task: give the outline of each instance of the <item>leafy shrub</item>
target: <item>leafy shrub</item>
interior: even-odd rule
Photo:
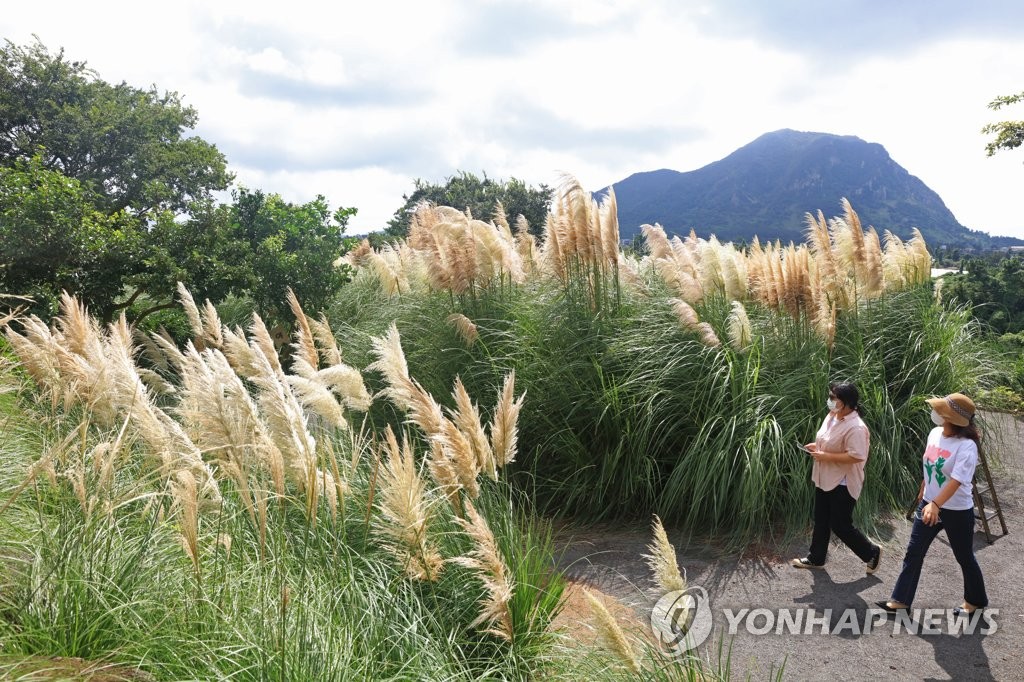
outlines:
[[[1010,412],[1024,412],[1024,397],[1007,386],[997,386],[989,390],[980,390],[978,393],[978,403],[980,407],[992,410]]]

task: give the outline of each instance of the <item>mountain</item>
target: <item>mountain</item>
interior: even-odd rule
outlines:
[[[1024,240],[1008,237],[994,237],[962,226],[935,192],[893,160],[883,146],[855,137],[784,129],[766,134],[720,160],[688,173],[665,169],[634,174],[613,185],[616,194],[621,235],[624,240],[634,238],[643,223],[660,223],[669,234],[687,234],[692,227],[701,236],[715,235],[722,241],[750,240],[756,234],[761,240],[804,241],[805,213],[823,211],[827,219],[841,214],[840,199],[847,197],[865,226],[873,225],[881,235],[887,229],[906,240],[917,226],[929,244],[993,248],[1024,244]],[[594,194],[606,195],[608,187]]]

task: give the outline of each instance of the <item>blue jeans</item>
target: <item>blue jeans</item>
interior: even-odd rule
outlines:
[[[974,554],[973,545],[975,517],[973,509],[961,510],[939,509],[939,522],[930,527],[921,520],[915,518],[902,569],[892,593],[891,599],[910,606],[914,600],[925,556],[932,542],[940,530],[944,529],[954,555],[962,570],[964,585],[963,599],[969,604],[976,607],[986,607],[988,603],[982,572]],[[917,508],[919,513],[928,502],[922,501]]]

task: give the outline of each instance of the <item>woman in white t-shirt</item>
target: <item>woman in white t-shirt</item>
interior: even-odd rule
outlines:
[[[968,616],[988,605],[983,576],[973,550],[975,516],[972,489],[974,473],[978,458],[979,434],[974,424],[975,406],[971,399],[959,392],[927,401],[932,408],[931,417],[936,426],[929,434],[923,460],[923,476],[913,528],[901,571],[889,600],[877,603],[889,613],[908,609],[913,602],[927,551],[940,529],[944,528],[950,545],[963,573],[964,589],[962,606],[954,608],[954,614]]]

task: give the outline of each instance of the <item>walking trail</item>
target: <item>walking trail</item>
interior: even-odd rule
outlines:
[[[974,634],[950,634],[943,614],[938,634],[895,632],[892,619],[863,633],[867,610],[889,595],[899,572],[911,525],[903,518],[890,518],[883,526],[883,556],[880,571],[868,577],[863,564],[844,546],[832,544],[826,570],[801,570],[790,567],[788,559],[805,555],[810,534],[775,548],[736,559],[705,543],[668,531],[690,585],[701,586],[708,592],[714,627],[712,636],[696,650],[702,657],[715,659],[719,637],[732,644],[732,671],[763,680],[770,669],[785,665],[784,679],[813,680],[836,679],[1010,680],[1024,677],[1024,591],[1021,586],[1024,533],[1020,520],[1024,505],[1024,418],[992,413],[986,415],[987,451],[998,454],[998,465],[989,458],[1009,534],[988,543],[978,523],[974,547],[985,577],[995,628],[985,635],[980,627]],[[661,596],[641,555],[651,538],[649,525],[559,530],[561,565],[573,582],[601,592],[619,620],[637,630],[648,626],[652,604]],[[820,625],[810,634],[770,633],[760,635],[750,634],[741,620],[735,636],[728,636],[725,609],[735,611],[745,608],[770,610],[813,608],[819,617],[825,609],[832,609],[831,626],[835,628],[844,609],[856,609],[860,626],[822,635]],[[944,534],[940,533],[927,556],[914,608],[948,609],[962,602],[962,576]],[[568,624],[591,616],[582,601],[571,594],[560,622]],[[758,617],[753,625],[765,627],[765,617]]]

